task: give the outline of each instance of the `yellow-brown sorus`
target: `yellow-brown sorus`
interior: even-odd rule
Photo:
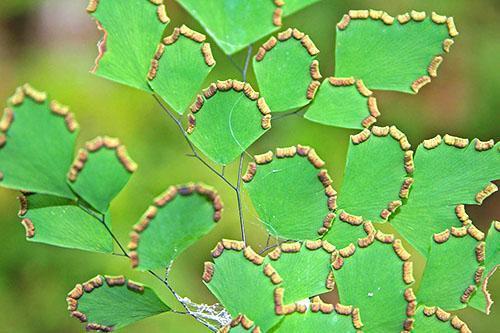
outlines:
[[[92,292],[94,289],[102,286],[104,282],[101,276],[99,275],[95,277],[82,284],[83,290],[88,293]]]
[[[407,303],[406,311],[406,315],[409,317],[413,317],[415,315],[417,306],[417,302],[416,301],[412,301]]]
[[[440,15],[433,11],[431,14],[431,18],[434,23],[438,24],[442,24],[446,23],[447,17],[445,16]]]
[[[293,242],[291,243],[284,243],[280,244],[281,251],[285,253],[295,253],[300,251],[301,245],[299,242]]]
[[[81,322],[83,323],[87,321],[87,319],[86,315],[79,311],[72,311],[71,314],[71,316],[77,319]]]
[[[352,320],[353,326],[357,329],[359,329],[363,327],[363,324],[361,318],[360,313],[358,308],[354,308],[352,311],[351,316],[352,314]]]
[[[442,137],[440,135],[436,135],[436,136],[430,139],[424,140],[423,143],[424,148],[428,149],[429,150],[435,148],[440,145],[442,141]]]
[[[411,18],[416,21],[421,21],[425,20],[426,16],[426,13],[422,11],[423,12],[417,12],[419,11],[412,10],[410,13]]]
[[[211,252],[211,254],[213,258],[217,258],[222,255],[222,254],[225,249],[222,243],[220,242],[219,241]]]
[[[216,82],[216,86],[219,91],[228,91],[232,89],[233,85],[233,80],[231,79],[227,79],[229,80],[219,80]]]
[[[204,265],[204,269],[203,273],[202,278],[205,283],[210,283],[213,277],[214,271],[215,271],[215,267],[214,263],[210,262],[205,262]]]
[[[20,207],[18,212],[18,216],[23,216],[27,213],[28,209],[28,205],[29,205],[27,197],[21,194],[17,197],[19,201]]]
[[[261,265],[264,261],[264,258],[258,254],[249,246],[243,250],[243,253],[246,259],[257,265]]]
[[[10,108],[5,108],[4,111],[3,115],[0,121],[0,131],[6,133],[10,127],[14,120],[14,113],[12,109]]]
[[[215,59],[213,56],[210,43],[203,43],[202,48],[201,46],[201,51],[205,61],[206,65],[210,66],[210,67],[215,65],[216,63]]]
[[[433,307],[424,306],[423,311],[424,315],[428,317],[432,316],[436,313],[437,307],[433,306]]]
[[[392,234],[386,234],[379,230],[377,230],[375,234],[375,238],[381,242],[387,244],[392,244],[394,241],[394,235]]]
[[[328,241],[326,240],[322,240],[321,245],[323,250],[328,253],[334,253],[336,249],[336,247]]]
[[[290,146],[292,147],[281,148],[277,148],[276,151],[276,156],[277,158],[294,157],[296,154],[296,150],[297,152],[296,146]]]
[[[322,240],[319,239],[314,241],[312,240],[306,240],[304,243],[306,249],[311,250],[316,250],[322,247]]]
[[[404,295],[405,300],[408,302],[416,301],[416,297],[412,288],[410,287],[405,290]]]
[[[405,13],[405,14],[398,15],[397,18],[398,22],[403,25],[404,24],[410,21],[411,19],[411,17],[409,13]]]
[[[274,25],[279,27],[282,26],[282,21],[283,9],[281,8],[276,8],[273,13],[273,18],[272,16],[273,23]]]
[[[67,295],[69,297],[77,300],[78,299],[83,295],[83,288],[81,284],[77,284]]]
[[[465,148],[469,144],[469,140],[466,138],[462,138],[453,136],[446,134],[445,134],[443,138],[443,140],[445,143],[445,144],[459,148]]]
[[[317,60],[313,60],[310,66],[310,74],[312,79],[315,80],[320,80],[322,77],[319,67],[319,61]]]
[[[133,281],[132,280],[128,280],[127,283],[127,288],[132,291],[143,294],[145,289],[144,285],[141,284]]]
[[[198,43],[202,43],[206,40],[206,36],[203,34],[195,31],[191,29],[185,25],[182,25],[179,30],[180,34],[181,34],[190,39]]]
[[[280,258],[281,254],[281,248],[279,247],[277,247],[267,255],[271,260],[278,260]]]
[[[243,90],[243,91],[248,98],[252,100],[257,100],[259,97],[259,93],[254,90],[249,83],[245,83]]]
[[[325,163],[318,155],[315,150],[311,148],[308,153],[307,156],[308,159],[311,163],[315,167],[319,169],[323,167],[325,164]]]
[[[342,18],[340,22],[338,23],[337,24],[337,28],[340,30],[345,30],[350,22],[351,21],[351,17],[349,15],[345,14]]]
[[[334,257],[334,259],[332,263],[333,268],[336,270],[337,270],[341,269],[344,263],[344,260],[342,256],[341,256],[337,253]]]
[[[409,261],[407,261],[403,263],[403,279],[406,284],[411,284],[415,282],[415,280],[413,274],[413,262]]]
[[[254,162],[250,162],[247,167],[246,173],[242,176],[242,180],[245,182],[249,182],[252,180],[256,173],[257,169],[257,164]]]
[[[190,110],[193,113],[195,113],[199,111],[203,105],[204,104],[204,100],[203,96],[202,96],[198,94],[196,97],[195,102],[191,105]]]
[[[371,133],[371,131],[370,130],[365,128],[364,130],[359,133],[355,135],[351,135],[351,141],[356,145],[365,142],[370,137]]]
[[[475,272],[474,277],[474,281],[477,285],[478,284],[481,282],[485,269],[485,267],[484,266],[479,266]]]
[[[67,310],[71,312],[76,311],[78,307],[78,302],[77,300],[70,297],[67,297],[66,300],[68,307],[67,305]]]
[[[340,78],[334,77],[329,77],[328,80],[332,86],[347,86],[354,85],[356,81],[353,77]]]
[[[288,29],[282,32],[278,33],[277,38],[281,41],[285,41],[291,38],[292,36],[293,30],[292,28],[288,28]]]
[[[217,92],[217,87],[215,83],[211,83],[208,87],[202,90],[203,92],[203,94],[207,100],[214,96]]]
[[[456,227],[452,226],[451,229],[451,233],[453,236],[458,238],[463,237],[468,234],[467,229],[467,227]]]
[[[395,252],[402,261],[406,261],[410,259],[411,255],[404,247],[402,244],[401,240],[397,239],[393,241],[393,248]]]
[[[320,52],[319,50],[314,43],[310,38],[308,35],[304,35],[301,40],[301,44],[305,47],[310,56],[314,56],[318,54]]]
[[[271,111],[268,105],[263,97],[262,97],[257,100],[257,106],[262,115],[268,115],[272,112]],[[233,85],[234,87],[234,82]],[[242,88],[243,90],[243,85]]]
[[[380,112],[377,105],[377,100],[375,97],[371,96],[369,96],[367,102],[369,111],[371,116],[375,117],[375,118],[380,116]]]
[[[469,219],[469,217],[465,210],[465,206],[463,205],[457,205],[455,208],[455,212],[458,219],[462,222],[468,221]]]
[[[437,77],[437,71],[439,67],[443,60],[443,57],[441,56],[435,56],[429,65],[428,68],[428,73],[430,77]]]
[[[349,10],[348,15],[349,15],[351,19],[367,19],[369,16],[369,11],[367,10]]]
[[[375,10],[371,9],[369,11],[369,15],[371,19],[376,20],[382,19],[381,18],[384,13],[384,11],[379,10]]]
[[[404,332],[409,332],[413,330],[415,319],[413,318],[406,318],[403,323]]]
[[[196,127],[196,117],[192,113],[188,115],[188,126],[186,130],[187,134],[192,134],[194,131]]]
[[[487,141],[483,141],[476,139],[475,144],[475,149],[478,151],[483,151],[491,149],[495,144],[494,140],[492,139]]]
[[[344,257],[342,258],[347,258],[351,256],[355,253],[356,249],[355,245],[352,243],[349,244],[349,245],[343,248],[338,250],[340,256]]]
[[[440,244],[445,242],[449,239],[450,235],[450,231],[451,230],[447,229],[446,230],[440,233],[437,233],[433,235],[433,238],[436,243]]]
[[[25,230],[25,234],[27,238],[33,238],[35,235],[35,227],[31,219],[25,218],[24,217],[21,221],[21,224],[24,226]]]
[[[411,87],[414,92],[416,93],[420,92],[418,91],[427,84],[431,82],[431,78],[429,76],[425,75],[418,78],[412,83]]]
[[[447,54],[450,51],[451,47],[454,43],[454,40],[452,39],[445,39],[443,42],[442,47],[444,52],[445,51]]]
[[[265,115],[264,115],[261,120],[261,127],[265,130],[271,128],[271,115],[269,114]]]
[[[390,130],[389,126],[381,127],[377,126],[373,126],[371,130],[372,134],[378,137],[384,137],[388,135],[390,131]],[[368,99],[372,98],[374,97],[371,97]]]
[[[324,187],[330,186],[332,184],[332,180],[328,173],[329,172],[325,169],[322,169],[318,174],[318,178],[319,178]]]
[[[478,241],[483,241],[485,236],[483,232],[482,232],[473,225],[470,225],[467,229],[468,234]]]
[[[477,261],[480,263],[484,262],[485,258],[485,243],[484,241],[480,241],[475,248],[475,253]]]
[[[489,183],[485,188],[476,194],[475,199],[477,203],[482,204],[484,200],[490,196],[492,194],[498,191],[498,187],[493,183]]]
[[[319,81],[315,80],[313,80],[308,86],[306,93],[306,98],[311,100],[314,99],[315,96],[317,91],[321,84]]]
[[[453,17],[448,17],[446,21],[446,22],[448,29],[450,37],[455,37],[459,35],[459,33],[457,29],[456,28]]]
[[[168,24],[170,21],[170,19],[167,14],[165,5],[164,4],[160,4],[162,5],[157,6],[157,15],[160,22],[164,24]]]
[[[99,5],[99,0],[89,0],[88,4],[86,8],[86,11],[89,13],[94,13],[97,9],[98,3]]]
[[[356,87],[360,94],[366,97],[369,97],[373,95],[373,92],[366,87],[362,80],[356,80],[355,85],[356,83]]]
[[[358,239],[358,246],[362,248],[365,248],[369,246],[374,242],[375,236],[375,232],[370,232],[366,237]]]
[[[363,220],[361,216],[358,216],[350,214],[344,211],[342,211],[339,216],[339,218],[341,221],[346,222],[352,225],[357,226],[362,224],[363,222]]]
[[[350,306],[343,305],[339,303],[338,303],[334,305],[335,312],[342,315],[351,315],[353,311],[354,310],[352,306],[348,305]]]
[[[473,293],[476,291],[477,287],[474,285],[469,285],[464,292],[460,299],[461,302],[464,303],[468,303],[469,300]]]
[[[256,164],[266,164],[270,163],[273,159],[273,154],[272,150],[267,152],[263,154],[255,155],[254,158]]]
[[[113,286],[121,286],[125,285],[126,281],[125,277],[123,275],[115,276],[111,276],[105,275],[105,279],[108,286],[112,287]]]
[[[384,24],[388,25],[392,25],[394,23],[395,19],[394,17],[390,15],[386,12],[384,12],[381,17],[381,19],[384,23]]]
[[[271,282],[276,285],[280,284],[283,280],[276,270],[272,267],[272,265],[268,263],[264,266],[263,271],[266,276],[270,278]]]
[[[404,159],[404,163],[405,169],[408,174],[412,174],[414,171],[414,161],[413,157],[414,153],[412,150],[409,150],[405,151]]]
[[[366,128],[368,128],[377,122],[377,120],[375,116],[369,115],[362,120],[361,125]]]

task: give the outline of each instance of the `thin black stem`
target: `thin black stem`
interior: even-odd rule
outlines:
[[[244,153],[241,153],[239,161],[238,176],[236,189],[237,201],[238,205],[239,217],[241,233],[242,240],[246,247],[246,238],[245,227],[242,209],[241,196],[241,185],[242,175],[241,177],[243,161],[244,157]]]
[[[212,172],[220,178],[228,185],[233,189],[236,190],[235,186],[229,182],[225,176],[216,170],[207,162],[199,155],[194,146],[190,140],[187,133],[184,129],[181,122],[174,115],[161,101],[159,97],[154,94],[152,95],[160,106],[165,112],[175,123],[185,139],[188,145],[192,152],[192,157],[196,158],[203,164]]]

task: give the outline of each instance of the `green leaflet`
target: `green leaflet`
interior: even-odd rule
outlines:
[[[149,88],[146,80],[151,60],[155,54],[155,50],[169,21],[163,4],[159,6],[153,3],[159,1],[135,0],[124,0],[120,1],[106,0],[90,0],[87,10],[96,21],[99,30],[103,32],[103,37],[98,46],[98,55],[92,72],[99,76],[139,89],[149,92]]]
[[[313,149],[309,147],[299,145],[286,148],[277,148],[275,158],[271,152],[255,156],[255,162],[250,163],[246,174],[243,178],[247,190],[261,221],[271,234],[287,239],[301,240],[318,238],[318,232],[322,233],[322,223],[330,223],[334,215],[330,212],[335,209],[336,201],[336,192],[331,186],[331,180],[325,169],[318,170],[325,165]]]
[[[351,136],[346,165],[344,171],[344,178],[338,202],[339,207],[352,214],[361,216],[366,220],[370,220],[374,222],[385,222],[389,217],[401,204],[401,199],[406,198],[408,193],[404,191],[405,176],[413,171],[413,152],[409,150],[410,146],[405,135],[394,126],[390,127],[375,127],[370,131],[366,129],[357,135]]]
[[[295,312],[287,316],[276,326],[269,332],[272,333],[308,332],[332,332],[353,333],[358,332],[353,325],[351,316],[338,313],[334,311],[331,313],[325,313],[316,310],[316,313],[310,310],[304,313]]]
[[[108,209],[110,203],[114,198],[123,188],[127,183],[133,172],[137,169],[137,165],[128,156],[125,147],[121,145],[118,139],[106,137],[99,137],[87,143],[85,149],[80,150],[71,168],[68,178],[68,182],[72,189],[82,198],[98,211],[104,214]]]
[[[27,240],[37,242],[68,248],[107,253],[113,252],[113,240],[103,224],[77,206],[75,202],[67,199],[52,196],[37,194],[26,196],[20,196],[21,208],[19,214],[26,229]],[[108,227],[110,223],[108,220]]]
[[[78,130],[78,126],[68,108],[54,101],[48,103],[46,93],[36,91],[27,84],[16,90],[15,95],[11,97],[0,122],[0,185],[9,188],[20,190],[54,195],[72,199],[76,197],[66,183],[66,175],[70,167],[73,156],[74,145]]]
[[[320,84],[318,80],[322,77],[319,71],[319,63],[314,60],[319,51],[309,37],[296,29],[290,29],[278,34],[278,38],[272,37],[260,47],[258,52],[253,61],[253,67],[260,90],[273,112],[281,112],[301,107],[308,104],[313,99],[317,89]]]
[[[302,9],[320,1],[322,0],[284,0],[285,3],[283,7],[283,14],[284,16],[288,16]]]
[[[373,229],[373,224],[369,221],[364,221],[362,217],[349,214],[341,209],[338,216],[333,220],[333,224],[323,239],[326,240],[338,248],[343,248],[352,243],[356,244],[358,239],[366,237]]]
[[[223,51],[229,55],[233,54],[268,34],[276,30],[281,24],[281,9],[271,0],[267,1],[227,0],[213,0],[209,1],[187,0],[179,0],[178,2],[200,23]]]
[[[392,226],[421,253],[426,257],[433,235],[453,226],[458,227],[463,225],[457,216],[458,210],[463,204],[479,204],[490,194],[496,190],[496,186],[488,182],[500,178],[500,155],[497,143],[495,146],[493,141],[483,142],[475,139],[469,145],[467,139],[456,138],[446,135],[443,141],[440,136],[425,141],[418,147],[415,156],[415,170],[413,176],[414,182],[408,200],[391,221]],[[467,223],[467,217],[462,214],[458,214],[463,221]],[[459,148],[452,144],[464,147]]]
[[[275,286],[268,277],[264,274],[262,261],[255,263],[246,258],[242,250],[244,246],[242,242],[224,240],[217,245],[212,254],[214,258],[214,263],[206,262],[203,279],[210,290],[233,317],[237,316],[241,313],[245,314],[255,322],[255,325],[259,326],[263,332],[266,332],[283,318],[275,314],[274,292]]]
[[[209,43],[204,43],[206,36],[194,31],[184,25],[179,28],[175,28],[173,34],[165,38],[159,46],[151,67],[148,78],[151,89],[160,96],[179,114],[183,114],[193,99],[205,79],[214,67],[215,63],[211,52]]]
[[[340,301],[344,304],[350,304],[359,308],[364,330],[368,332],[395,332],[400,330],[405,319],[407,302],[413,301],[411,288],[407,289],[407,282],[412,283],[412,277],[410,272],[411,279],[405,282],[403,273],[412,270],[403,268],[407,265],[411,265],[411,261],[403,264],[402,259],[409,259],[408,255],[398,240],[394,241],[393,236],[377,232],[376,239],[371,238],[371,243],[366,247],[358,247],[351,257],[341,252],[337,257],[333,265],[335,269],[334,274],[338,288]],[[398,249],[403,249],[400,253],[401,259],[396,253]]]
[[[127,279],[122,276],[107,276],[103,277],[99,275],[94,278],[82,284],[77,284],[75,288],[69,293],[67,298],[68,306],[72,316],[86,323],[87,330],[98,330],[107,332],[110,329],[118,329],[143,319],[169,311],[170,307],[163,302],[151,288]]]
[[[455,315],[446,312],[439,308],[433,307],[422,307],[422,306],[417,309],[414,319],[413,330],[410,332],[421,333],[455,333],[460,332],[469,333],[471,332],[466,324]]]
[[[488,233],[486,241],[484,265],[479,268],[480,272],[477,276],[480,279],[477,292],[473,294],[468,304],[470,306],[487,314],[490,314],[491,308],[493,301],[488,290],[488,284],[489,280],[494,274],[500,264],[500,223],[497,221],[493,221]]]
[[[317,94],[312,104],[308,109],[304,116],[306,119],[326,125],[345,128],[360,129],[371,126],[375,122],[380,113],[377,107],[376,98],[372,96],[372,92],[365,87],[361,80],[356,80],[353,78],[338,78],[330,77],[322,83]]]
[[[452,18],[448,18],[434,14],[430,17],[426,17],[425,13],[412,11],[394,18],[382,11],[367,10],[349,11],[337,26],[335,75],[339,77],[353,76],[364,81],[367,87],[371,89],[391,90],[409,93],[416,93],[424,85],[437,75],[437,68],[443,59],[441,54],[448,51],[454,39],[449,38],[458,35]]]
[[[213,229],[221,217],[222,209],[222,203],[220,197],[215,190],[202,184],[190,184],[169,187],[165,192],[155,199],[154,205],[150,206],[139,222],[134,226],[134,230],[131,234],[130,250],[135,251],[130,254],[133,266],[145,270],[168,267],[169,263],[187,248]]]
[[[258,98],[259,93],[255,92],[249,84],[233,80],[226,80],[211,84],[203,93],[204,97],[197,95],[197,102],[193,106],[189,115],[189,126],[187,130],[190,140],[207,156],[215,162],[225,165],[233,161],[271,127],[271,120],[270,111],[263,98]]]
[[[331,266],[331,254],[333,248],[327,244],[323,244],[322,240],[316,241],[306,241],[304,246],[298,243],[283,243],[280,247],[267,257],[265,262],[274,268],[283,281],[279,286],[285,288],[284,301],[287,304],[297,302],[319,294],[326,293],[333,288],[333,278]]]
[[[453,228],[451,232],[448,229],[442,233],[434,236],[435,241],[431,245],[423,277],[417,295],[419,304],[438,306],[443,309],[449,311],[457,310],[466,307],[467,298],[462,299],[463,292],[470,286],[475,289],[474,276],[476,270],[479,266],[476,256],[476,247],[480,243],[467,233],[467,227]]]

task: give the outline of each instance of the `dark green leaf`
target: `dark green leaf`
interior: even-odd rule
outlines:
[[[451,232],[448,229],[442,233],[434,236],[434,241],[431,245],[423,277],[417,295],[419,304],[428,305],[436,305],[447,311],[451,311],[465,308],[469,297],[463,296],[465,291],[469,288],[475,288],[474,275],[479,265],[476,255],[476,248],[479,242],[467,233],[467,227],[453,228]]]
[[[372,96],[372,92],[363,85],[362,81],[351,78],[338,78],[330,77],[322,83],[317,94],[312,104],[308,109],[304,116],[306,119],[326,125],[338,127],[357,129],[361,129],[365,127],[369,127],[376,122],[376,118],[380,115],[377,105],[376,98]]]
[[[416,93],[425,84],[431,81],[431,77],[436,77],[437,68],[443,59],[442,54],[448,51],[453,41],[452,37],[457,35],[452,18],[436,15],[427,18],[424,12],[413,12],[400,15],[395,18],[384,12],[371,10],[357,10],[349,12],[337,26],[335,75],[339,77],[353,76],[364,81],[367,87],[371,89],[391,90],[409,93]]]
[[[463,209],[463,204],[479,204],[490,194],[497,190],[496,186],[488,181],[500,179],[500,159],[499,144],[494,145],[493,140],[486,142],[475,140],[468,145],[468,140],[446,135],[443,141],[439,135],[433,139],[427,140],[418,147],[415,156],[415,170],[413,176],[414,182],[407,203],[402,206],[391,222],[398,232],[405,238],[422,254],[426,255],[432,240],[432,235],[454,226],[459,227],[470,222]]]
[[[194,31],[183,25],[179,28],[175,28],[173,34],[165,38],[159,46],[151,67],[148,79],[150,87],[178,113],[182,115],[193,99],[203,82],[215,65],[215,61],[212,56],[209,43],[204,43],[206,36]]]
[[[179,0],[179,2],[205,29],[226,54],[233,54],[268,34],[276,30],[281,24],[281,9],[272,1],[222,0],[201,1],[195,0]]]
[[[90,0],[87,10],[96,21],[99,30],[103,32],[103,37],[98,46],[99,53],[92,72],[99,76],[146,91],[150,91],[146,80],[151,60],[155,54],[155,50],[169,21],[163,4],[156,5],[163,1],[151,1],[123,0],[119,1],[107,0]]]
[[[289,29],[281,33],[277,37],[272,37],[264,44],[260,48],[253,62],[256,77],[261,93],[265,98],[273,112],[279,112],[286,111],[306,105],[313,99],[317,89],[320,84],[318,80],[322,77],[319,71],[319,63],[314,60],[319,51],[309,37],[296,29]]]
[[[113,330],[119,329],[137,321],[169,311],[170,307],[163,302],[151,288],[127,279],[122,276],[107,276],[103,277],[99,275],[92,279],[82,284],[77,284],[75,288],[68,294],[67,300],[69,309],[73,317],[85,322],[87,330],[92,330],[106,332]]]
[[[265,154],[255,156],[255,162],[250,163],[246,174],[243,178],[247,190],[261,221],[271,234],[287,239],[301,240],[318,238],[318,231],[322,234],[323,223],[329,224],[334,216],[331,211],[335,209],[336,199],[336,193],[331,186],[331,180],[325,169],[318,170],[325,165],[313,149],[309,147],[299,145],[286,148],[277,148],[275,158],[271,151]]]
[[[16,89],[15,95],[11,97],[0,124],[0,184],[5,187],[20,190],[54,195],[72,199],[76,197],[66,183],[66,176],[73,158],[74,145],[78,130],[78,126],[74,120],[73,114],[68,112],[68,108],[54,101],[49,103],[45,93],[36,91],[28,85]]]
[[[82,198],[98,211],[104,214],[108,209],[110,203],[114,198],[123,188],[127,183],[133,172],[137,169],[137,165],[128,156],[125,147],[121,145],[118,139],[106,137],[99,137],[87,143],[85,149],[80,150],[71,168],[68,178],[68,182],[72,189]]]
[[[164,193],[157,197],[138,223],[134,227],[129,248],[134,251],[131,255],[134,267],[145,270],[167,267],[171,261],[187,248],[213,229],[221,217],[222,209],[222,203],[220,197],[215,190],[200,184],[189,184],[185,186],[171,186]]]
[[[21,203],[21,209],[19,214],[26,229],[26,236],[29,241],[38,242],[68,248],[72,248],[90,251],[109,253],[113,252],[113,240],[103,224],[77,206],[75,202],[67,199],[44,195],[36,194],[25,197],[20,197]],[[108,226],[111,224],[108,220]]]
[[[206,155],[212,160],[220,164],[226,165],[233,161],[271,127],[270,112],[263,98],[258,98],[259,93],[255,92],[249,84],[234,80],[219,81],[209,86],[204,92],[204,97],[198,94],[197,101],[193,107],[189,116],[189,126],[187,130],[190,140]]]

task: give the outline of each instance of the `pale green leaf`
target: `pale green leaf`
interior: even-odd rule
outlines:
[[[419,304],[427,305],[438,306],[445,310],[450,311],[461,309],[466,307],[466,303],[462,302],[461,298],[467,288],[474,285],[474,274],[479,266],[476,256],[476,247],[479,242],[467,233],[466,228],[454,229],[446,242],[440,243],[434,241],[431,245],[423,277],[417,295]],[[450,234],[449,229],[446,234]]]
[[[77,285],[68,295],[67,301],[73,317],[78,318],[84,316],[87,330],[96,330],[106,331],[110,329],[116,330],[143,319],[170,311],[170,307],[163,302],[151,288],[124,278],[123,276],[98,276],[84,283]],[[76,299],[76,308],[73,312],[75,305],[74,299]]]
[[[82,198],[98,211],[104,213],[108,210],[110,203],[114,198],[123,188],[127,183],[137,166],[128,156],[125,148],[117,139],[106,137],[99,137],[87,143],[86,148],[80,150],[71,168],[68,182],[72,189]]]
[[[307,119],[322,124],[331,126],[356,129],[360,129],[370,126],[376,122],[376,118],[380,115],[375,97],[372,96],[372,91],[362,89],[364,96],[357,87],[353,78],[339,79],[331,77],[323,81],[316,96],[304,116]],[[357,81],[359,86],[364,87],[360,81]]]
[[[203,101],[199,110],[194,108],[195,113],[189,114],[190,124],[187,130],[190,139],[204,154],[217,163],[225,165],[233,161],[270,128],[270,117],[268,108],[260,110],[258,104],[265,103],[264,99],[258,99],[263,102],[257,102],[258,93],[254,92],[249,84],[245,84],[248,94],[238,88],[233,88],[233,80],[218,82],[218,91],[215,84],[205,90],[205,97],[198,96],[198,100]],[[215,89],[215,95],[207,98],[209,89]],[[243,83],[234,80],[234,86],[242,87]],[[267,125],[265,119],[269,120]]]
[[[457,206],[465,204],[479,204],[482,198],[495,191],[497,187],[488,182],[500,178],[500,154],[497,143],[493,148],[493,141],[483,144],[476,139],[468,145],[466,139],[458,141],[455,137],[446,136],[445,138],[450,144],[443,143],[440,136],[419,146],[415,155],[415,170],[413,176],[414,182],[407,203],[401,207],[398,212],[390,222],[404,238],[423,255],[427,254],[433,235],[453,226],[458,227],[463,226],[456,213]],[[450,145],[454,140],[465,148],[460,148]],[[432,147],[437,144],[435,148],[428,149],[423,146]],[[487,146],[492,148],[486,150]]]
[[[150,87],[179,114],[183,114],[189,105],[193,100],[197,92],[201,87],[203,82],[215,65],[210,49],[210,44],[204,43],[205,36],[186,27],[186,25],[179,28],[175,28],[173,34],[163,40],[159,47],[152,64],[152,73],[150,70],[149,83]]]
[[[97,252],[110,253],[113,251],[113,240],[103,224],[80,208],[75,202],[67,199],[52,196],[37,194],[21,197],[22,206],[19,214],[26,229],[27,240],[42,243],[63,247]],[[108,227],[110,223],[108,220]]]
[[[436,18],[444,23],[436,23],[429,16],[422,20],[424,13],[414,12],[394,18],[388,14],[376,11],[350,11],[350,16],[346,15],[337,26],[335,75],[339,77],[353,76],[358,79],[362,79],[368,88],[375,89],[399,91],[409,93],[416,93],[420,88],[420,79],[424,84],[437,74],[431,64],[442,61],[442,55],[447,48],[446,44],[453,41],[449,35],[455,35],[454,29],[449,29],[445,17]],[[410,19],[402,25],[398,19]],[[355,17],[368,17],[364,19]]]
[[[489,279],[493,276],[500,265],[500,223],[497,221],[493,221],[488,233],[486,240],[485,253],[485,257],[483,265],[481,268],[480,280],[477,292],[473,294],[468,304],[470,306],[487,314],[490,314],[491,308],[493,301],[490,293],[488,290]]]
[[[131,257],[135,258],[133,264],[142,270],[146,270],[167,267],[172,260],[214,228],[221,217],[222,207],[222,202],[216,191],[201,184],[170,186],[166,191],[154,200],[154,204],[149,208],[134,228],[129,246],[130,250],[136,251]]]
[[[161,39],[163,33],[169,20],[166,14],[164,5],[156,5],[151,1],[123,0],[119,1],[107,0],[95,1],[91,0],[87,10],[96,21],[99,30],[103,32],[103,37],[98,46],[99,53],[92,72],[99,76],[146,91],[150,91],[146,79],[150,67],[150,63],[155,53],[156,48]]]
[[[466,324],[456,316],[443,311],[442,309],[438,309],[435,307],[419,307],[416,312],[414,319],[413,330],[410,332],[419,333],[447,333],[470,332]]]
[[[321,76],[319,72],[319,64],[315,62],[316,69],[313,76],[311,66],[319,51],[308,36],[297,30],[292,31],[291,28],[278,35],[278,38],[272,37],[262,46],[254,59],[253,64],[254,70],[260,91],[265,98],[273,112],[281,112],[301,107],[308,104],[314,96],[316,90],[319,86],[319,80]]]
[[[248,177],[251,173],[244,176],[245,186],[261,221],[271,234],[287,239],[301,240],[318,238],[318,232],[327,217],[331,221],[331,212],[335,207],[336,193],[331,186],[326,186],[332,183],[328,176],[324,176],[325,184],[321,182],[320,175],[327,170],[319,170],[324,164],[316,154],[314,149],[298,145],[282,149],[278,148],[274,157],[272,151],[255,157],[256,163],[264,163],[268,157],[269,163],[257,165],[254,177]],[[279,157],[289,153],[289,157]],[[253,168],[249,164],[249,172]],[[327,196],[328,191],[331,198]]]
[[[408,150],[410,146],[405,135],[393,127],[374,127],[371,132],[367,129],[357,135],[351,137],[345,169],[343,182],[338,201],[339,208],[343,209],[351,214],[357,215],[373,222],[385,222],[391,214],[395,212],[405,195],[400,192],[408,172],[413,172],[411,165],[405,168],[405,158],[412,163],[413,152]],[[357,144],[359,136],[369,135],[366,141]]]
[[[353,255],[344,259],[343,266],[339,269],[334,271],[341,303],[352,305],[359,308],[364,330],[368,332],[397,332],[401,330],[403,323],[406,318],[406,310],[407,302],[404,296],[407,286],[403,278],[403,263],[394,250],[392,244],[386,244],[376,239],[372,244],[367,247],[357,248]]]
[[[232,243],[237,250],[229,250],[219,243],[213,253],[219,252],[214,260],[215,264],[209,263],[205,263],[205,267],[204,280],[207,286],[231,315],[235,317],[241,313],[245,314],[255,322],[255,325],[259,326],[264,333],[281,320],[282,317],[275,314],[274,294],[275,286],[263,271],[264,263],[256,264],[245,257],[242,251],[243,244],[235,241],[222,241]],[[223,252],[220,254],[221,248]]]
[[[227,54],[233,54],[268,34],[278,29],[279,25],[274,25],[273,19],[274,11],[279,8],[271,1],[221,0],[201,1],[197,0],[179,0],[178,2],[200,23],[223,51]]]
[[[279,286],[285,288],[284,298],[284,302],[288,304],[303,300],[307,298],[327,292],[333,288],[333,285],[329,285],[332,281],[328,281],[332,272],[331,265],[331,254],[327,250],[323,249],[321,240],[315,241],[306,241],[307,245],[301,245],[300,243],[282,244],[279,249],[280,255],[277,261],[266,257],[266,263],[270,263],[284,281]],[[290,252],[286,250],[294,245],[300,251],[296,252]]]
[[[48,103],[45,93],[36,91],[28,85],[16,89],[16,94],[10,99],[0,124],[0,185],[9,188],[20,190],[54,195],[73,199],[75,196],[66,183],[66,175],[71,164],[78,126],[67,109],[54,102]],[[62,114],[61,115],[51,110],[52,109]]]

